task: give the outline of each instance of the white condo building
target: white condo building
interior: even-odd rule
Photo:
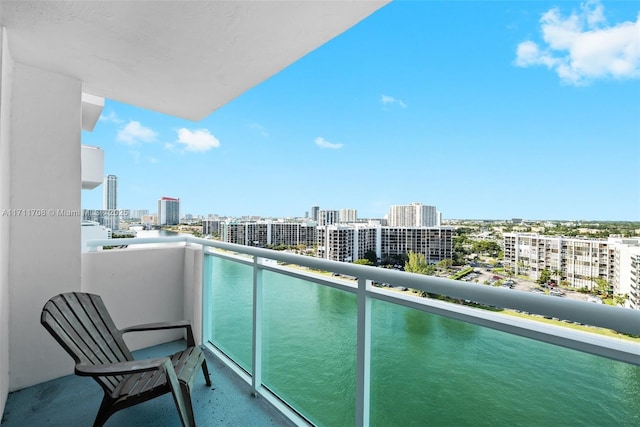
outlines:
[[[120,218],[118,213],[116,212],[117,208],[118,189],[117,188],[118,181],[117,180],[117,176],[113,175],[108,175],[104,178],[103,189],[103,214],[99,223],[113,230],[118,230]]]
[[[533,279],[538,279],[542,271],[548,270],[555,281],[577,288],[595,289],[597,286],[593,279],[600,278],[608,281],[615,294],[628,294],[632,305],[638,305],[638,267],[637,260],[640,255],[640,239],[625,239],[621,238],[595,239],[555,236],[548,236],[531,233],[505,233],[503,237],[504,241],[504,262],[517,274],[524,274]]]
[[[103,189],[103,209],[117,209],[117,176],[113,175],[109,175],[104,178]]]
[[[609,238],[608,240],[614,247],[614,276],[612,282],[615,294],[629,295],[629,303],[631,308],[640,309],[640,238]]]
[[[179,224],[180,220],[180,198],[161,197],[158,201],[158,225],[174,225]]]
[[[269,245],[277,246],[281,245],[292,246],[303,245],[309,247],[315,246],[317,233],[315,222],[288,222],[265,220],[267,221],[240,221],[230,220],[226,221],[212,220],[205,220],[203,223],[203,235],[218,233],[222,241],[230,243],[252,246],[265,247]]]
[[[403,255],[413,252],[423,254],[428,262],[433,264],[443,260],[453,258],[453,227],[392,227],[369,224],[340,224],[322,227],[318,227],[318,257],[345,262],[351,262],[363,258],[368,251],[375,251],[377,259],[385,259]]]
[[[335,224],[340,222],[340,212],[337,210],[319,210],[318,215],[317,222],[319,226],[323,226],[328,225]]]
[[[631,266],[630,271],[630,275],[631,289],[629,295],[630,307],[636,309],[640,309],[640,251],[636,251],[631,255],[630,260]]]
[[[309,248],[316,247],[316,255],[320,258],[343,262],[351,262],[365,257],[369,251],[373,251],[378,259],[388,259],[414,252],[423,254],[428,262],[434,264],[445,259],[453,259],[453,237],[454,231],[452,227],[393,227],[381,226],[378,222],[342,224],[318,225],[313,222],[289,222],[265,220],[261,221],[213,220],[204,220],[203,225],[203,234],[208,236],[218,232],[220,240],[229,243],[262,247],[273,245],[297,246],[303,245]]]
[[[388,218],[388,225],[392,227],[434,227],[440,225],[439,214],[435,206],[430,206],[419,203],[412,203],[408,205],[394,205],[390,206]]]
[[[341,209],[339,213],[339,222],[342,223],[351,223],[356,222],[357,218],[357,210],[355,209]]]

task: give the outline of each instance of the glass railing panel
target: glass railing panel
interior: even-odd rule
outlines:
[[[356,346],[356,296],[348,292],[331,288],[307,281],[272,272],[264,271],[263,276],[263,384],[297,411],[317,425],[326,426],[353,426],[355,421],[355,368]]]
[[[640,425],[640,367],[611,360],[504,333],[381,301],[372,301],[371,404],[371,426],[410,425],[482,425],[501,426],[524,425],[539,426],[562,425]]]
[[[252,338],[253,270],[251,266],[214,256],[205,255],[205,273],[204,284],[208,301],[203,309],[207,311],[206,315],[209,320],[210,341],[245,370],[251,373],[252,359]]]

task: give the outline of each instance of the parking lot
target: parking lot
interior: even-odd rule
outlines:
[[[508,280],[514,282],[509,286],[504,286],[517,291],[533,292],[547,295],[551,297],[559,297],[584,301],[588,301],[589,295],[574,291],[562,288],[544,288],[533,280],[520,278],[520,277],[509,279],[505,276],[494,272],[489,269],[481,267],[475,267],[473,272],[461,279],[472,284],[485,285],[493,285],[499,281],[503,283]]]

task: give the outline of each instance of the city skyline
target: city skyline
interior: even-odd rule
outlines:
[[[356,208],[361,218],[382,218],[391,206],[420,202],[437,206],[445,219],[477,219],[640,220],[640,191],[637,184],[640,167],[640,59],[637,32],[640,28],[639,9],[635,2],[509,2],[395,2],[197,123],[106,100],[101,119],[92,133],[83,132],[83,143],[105,149],[105,173],[119,176],[118,207],[152,210],[158,198],[168,193],[181,198],[181,211],[195,215],[301,217],[315,204],[325,209]],[[100,208],[102,189],[82,191],[82,208]],[[595,53],[587,48],[597,44],[601,49]]]

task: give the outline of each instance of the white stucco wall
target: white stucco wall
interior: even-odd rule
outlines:
[[[53,289],[47,293],[47,299],[60,292],[77,291],[89,292],[101,295],[117,327],[121,328],[137,324],[188,319],[193,323],[196,340],[200,337],[199,317],[201,310],[202,255],[199,247],[175,246],[148,248],[142,246],[119,250],[81,253],[81,286],[77,289]],[[22,370],[20,377],[25,385],[15,388],[12,375],[9,390],[17,389],[56,377],[73,373],[73,361],[39,324],[46,336],[38,337],[32,332],[22,338],[23,342],[31,342],[32,346],[60,365],[55,370],[52,362],[44,363],[43,367],[33,366],[29,373],[25,372],[26,366],[19,360],[11,360],[11,370],[18,369]],[[125,342],[134,350],[182,338],[183,330],[170,331],[144,332],[125,334]],[[21,309],[28,312],[37,311],[37,320],[44,301]],[[73,253],[79,253],[79,248],[74,248]]]
[[[184,319],[185,246],[161,248],[145,248],[141,246],[120,250],[109,250],[97,252],[89,252],[82,254],[82,291],[101,295],[104,302],[118,328],[139,324]],[[181,338],[183,333],[179,330],[170,332],[142,332],[125,334],[125,340],[132,350],[138,349]]]
[[[8,192],[8,209],[12,211],[8,233],[8,256],[2,260],[8,264],[9,308],[9,390],[19,389],[64,374],[67,365],[63,359],[55,356],[58,346],[40,324],[41,308],[50,297],[58,293],[80,289],[80,218],[76,216],[60,216],[55,214],[57,209],[78,210],[80,206],[81,169],[80,156],[81,84],[79,80],[22,64],[15,61],[12,71],[9,123],[9,131],[2,144],[8,143],[10,169],[8,175],[3,170],[3,190]]]
[[[0,215],[0,414],[3,413],[9,388],[9,235],[10,217]],[[0,212],[9,206],[9,185],[10,167],[8,146],[10,125],[9,119],[11,79],[13,63],[7,45],[5,30],[0,27]]]
[[[198,344],[202,344],[202,301],[203,255],[201,247],[194,245],[185,247],[184,260],[184,304],[183,315],[185,320],[191,321],[192,326],[195,339]]]

